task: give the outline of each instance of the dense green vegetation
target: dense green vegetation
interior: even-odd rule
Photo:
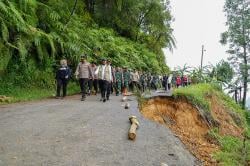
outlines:
[[[120,0],[111,1],[99,0],[92,1],[74,0],[63,1],[55,0],[25,0],[21,1],[17,0],[12,1],[4,0],[0,2],[0,67],[0,94],[14,96],[16,92],[14,92],[14,88],[21,88],[34,87],[39,88],[54,89],[54,73],[60,59],[67,58],[69,62],[70,67],[74,70],[79,58],[82,53],[87,53],[89,61],[93,60],[98,62],[101,57],[110,57],[113,61],[113,65],[118,66],[125,66],[156,73],[168,72],[168,68],[165,63],[165,58],[161,49],[165,47],[171,48],[175,46],[170,25],[172,19],[168,7],[168,1],[156,0],[149,1],[145,0],[128,0],[124,1]]]

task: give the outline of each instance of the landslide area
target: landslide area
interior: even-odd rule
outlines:
[[[211,93],[200,93],[204,98],[205,104],[198,103],[199,100],[195,100],[194,95],[192,99],[191,94],[175,92],[173,97],[158,97],[152,98],[143,102],[140,110],[144,117],[145,117],[161,124],[171,129],[175,134],[198,159],[205,165],[226,165],[226,162],[224,158],[220,159],[216,158],[216,154],[221,154],[219,153],[223,148],[222,141],[224,137],[229,137],[236,138],[243,141],[244,139],[244,133],[246,129],[245,125],[245,120],[241,114],[233,111],[233,107],[227,106],[220,97],[214,91],[208,91]],[[184,89],[185,91],[189,89]],[[247,162],[247,158],[245,162]]]

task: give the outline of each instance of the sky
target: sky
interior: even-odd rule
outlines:
[[[171,8],[171,12],[174,18],[174,22],[172,24],[173,32],[176,42],[177,47],[172,53],[164,48],[164,53],[166,57],[167,65],[173,70],[177,66],[182,66],[187,63],[190,66],[196,67],[200,66],[201,59],[202,45],[204,45],[205,50],[204,54],[203,65],[209,64],[209,62],[213,64],[218,63],[222,59],[227,59],[228,55],[226,53],[227,47],[220,44],[220,34],[227,30],[225,25],[226,19],[225,14],[223,11],[223,7],[226,0],[170,0]]]

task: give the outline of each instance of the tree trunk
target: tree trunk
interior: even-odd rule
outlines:
[[[238,103],[237,96],[237,89],[235,89],[234,96],[235,102]]]
[[[130,140],[134,140],[136,137],[136,129],[138,128],[139,124],[139,123],[135,116],[131,116],[129,119],[131,123],[131,126],[129,130],[128,136]]]
[[[243,71],[244,69],[243,73],[244,71],[243,80],[243,97],[242,104],[242,108],[245,109],[246,102],[247,90],[248,84],[247,86],[248,80],[248,73],[247,60],[246,45],[246,43],[243,47],[244,53],[244,66]]]
[[[132,124],[129,131],[128,135],[129,139],[134,140],[136,138],[136,134],[137,124],[133,123]]]
[[[240,93],[239,91],[240,95],[239,93],[240,96],[239,100],[241,103],[242,99],[242,87],[240,87]]]
[[[94,14],[94,10],[95,0],[85,0],[85,3],[86,9],[90,14]]]

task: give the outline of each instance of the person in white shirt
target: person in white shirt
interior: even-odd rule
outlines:
[[[168,85],[167,83],[168,87],[168,90],[171,90],[172,85],[170,84],[172,84],[172,80],[173,76],[174,75],[170,74],[167,81],[168,81]]]
[[[113,81],[112,75],[112,71],[111,66],[106,64],[106,59],[102,59],[102,65],[98,66],[97,71],[96,69],[95,75],[96,73],[98,78],[99,84],[99,85],[101,93],[101,100],[104,102],[106,102],[106,100],[109,100],[109,95],[110,95],[108,91],[108,87],[111,82],[112,81]]]
[[[136,87],[139,91],[140,90],[139,81],[140,77],[138,71],[137,70],[133,70],[135,71],[131,73],[132,77],[132,91],[136,90],[135,89]]]

